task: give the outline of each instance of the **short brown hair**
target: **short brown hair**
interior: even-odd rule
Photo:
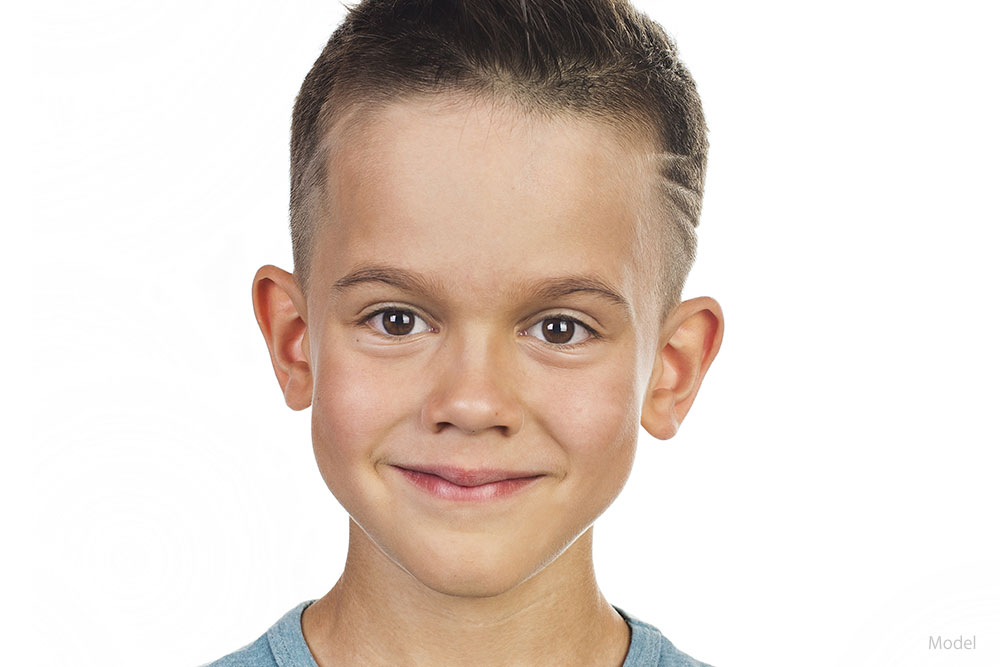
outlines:
[[[291,138],[291,185],[290,212],[295,272],[305,286],[316,226],[314,204],[327,175],[323,141],[339,113],[354,102],[383,103],[415,95],[455,91],[513,101],[527,112],[574,112],[594,119],[653,132],[664,155],[659,171],[669,211],[666,233],[664,294],[671,303],[677,300],[695,254],[695,231],[700,213],[708,145],[701,103],[690,73],[677,58],[675,45],[659,25],[632,7],[626,0],[363,0],[348,11],[303,82],[294,107]]]

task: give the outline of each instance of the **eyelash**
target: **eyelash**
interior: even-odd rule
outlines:
[[[538,324],[550,319],[565,320],[583,328],[589,335],[587,339],[573,344],[563,344],[553,343],[539,338],[531,337],[543,344],[561,350],[571,350],[585,345],[602,337],[594,328],[577,318],[563,313],[552,313],[535,320],[517,335],[527,335],[527,331]],[[373,328],[368,323],[375,317],[388,312],[398,311],[408,313],[425,321],[428,320],[410,308],[390,305],[366,313],[359,318],[355,325]],[[399,340],[407,338],[407,335],[397,336],[376,331],[381,336]],[[432,331],[438,331],[431,327]]]

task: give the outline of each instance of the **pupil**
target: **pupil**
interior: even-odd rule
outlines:
[[[413,314],[405,311],[394,311],[383,312],[382,320],[385,331],[392,335],[405,335],[411,332],[414,326],[414,319]]]
[[[553,318],[544,320],[543,327],[544,337],[548,342],[561,344],[566,343],[572,339],[575,329],[574,323],[568,320]]]

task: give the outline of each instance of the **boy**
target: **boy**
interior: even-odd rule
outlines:
[[[292,130],[291,213],[295,274],[265,265],[253,280],[253,305],[287,404],[297,410],[312,406],[313,446],[324,481],[350,515],[348,558],[342,576],[323,598],[294,607],[257,641],[216,662],[226,665],[702,665],[673,647],[658,631],[610,605],[597,588],[592,565],[592,524],[620,492],[630,471],[640,423],[653,437],[669,439],[683,420],[722,341],[722,314],[715,300],[678,298],[694,252],[707,145],[700,103],[692,81],[660,27],[619,0],[364,0],[344,20],[306,78],[295,105]]]

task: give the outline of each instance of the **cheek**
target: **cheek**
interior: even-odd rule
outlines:
[[[349,343],[345,341],[327,341],[314,363],[314,386],[312,416],[313,446],[319,468],[328,486],[338,497],[350,485],[359,462],[374,467],[377,443],[383,440],[384,434],[409,415],[414,414],[414,392],[397,368],[349,351]]]
[[[594,482],[593,487],[621,487],[627,477],[635,451],[640,404],[635,377],[634,358],[617,358],[584,373],[570,373],[558,384],[559,390],[538,395],[544,406],[538,411],[546,415],[539,419],[565,452],[570,465],[570,473],[583,473]]]

